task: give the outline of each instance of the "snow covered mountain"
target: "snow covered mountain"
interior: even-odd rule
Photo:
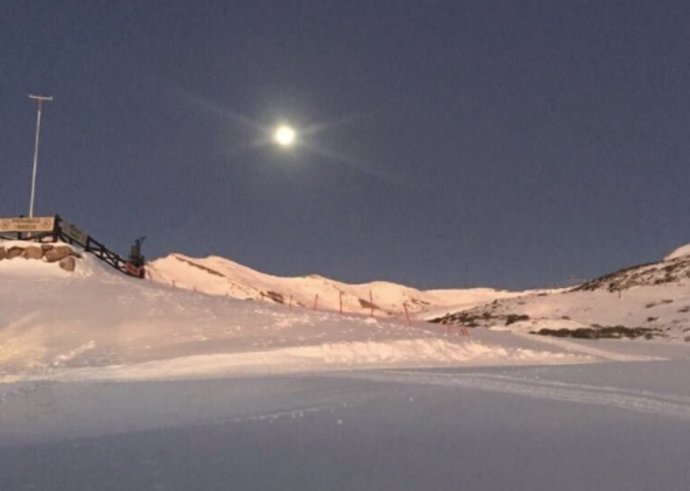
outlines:
[[[149,276],[154,282],[209,294],[241,299],[249,299],[290,306],[376,316],[405,318],[405,308],[410,315],[430,316],[430,311],[437,315],[490,302],[496,299],[513,297],[526,293],[483,288],[436,290],[423,291],[402,285],[382,281],[360,284],[348,284],[317,275],[288,278],[268,275],[221,257],[194,258],[179,254],[172,254],[167,257],[150,262],[147,266]]]
[[[604,337],[662,337],[690,341],[690,244],[675,250],[659,262],[630,267],[597,278],[571,289],[552,293],[545,292],[508,299],[502,299],[477,307],[434,318],[433,322],[479,326],[569,337],[599,338]]]

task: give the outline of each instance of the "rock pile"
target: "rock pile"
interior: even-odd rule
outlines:
[[[76,258],[81,257],[81,254],[75,251],[69,245],[46,243],[42,244],[20,245],[16,244],[4,246],[0,244],[0,261],[18,258],[37,260],[41,260],[45,262],[52,263],[57,262],[61,268],[67,271],[74,271],[76,264]]]

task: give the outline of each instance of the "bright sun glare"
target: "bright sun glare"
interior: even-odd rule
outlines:
[[[274,134],[274,140],[280,145],[286,147],[291,146],[294,142],[296,137],[296,133],[294,129],[288,126],[284,125],[277,128]]]

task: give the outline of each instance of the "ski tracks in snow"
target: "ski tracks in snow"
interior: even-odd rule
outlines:
[[[666,416],[690,421],[690,397],[628,389],[525,378],[501,374],[479,373],[446,373],[392,370],[373,373],[350,373],[346,377],[364,379],[375,382],[430,385],[461,389],[470,389],[556,401],[596,405],[638,412],[651,415]]]

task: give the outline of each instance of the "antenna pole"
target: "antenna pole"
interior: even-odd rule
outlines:
[[[29,212],[29,217],[33,218],[35,191],[39,145],[40,128],[43,102],[52,101],[54,97],[50,96],[41,96],[29,94],[29,98],[37,101],[37,117],[34,154],[33,166]]]

